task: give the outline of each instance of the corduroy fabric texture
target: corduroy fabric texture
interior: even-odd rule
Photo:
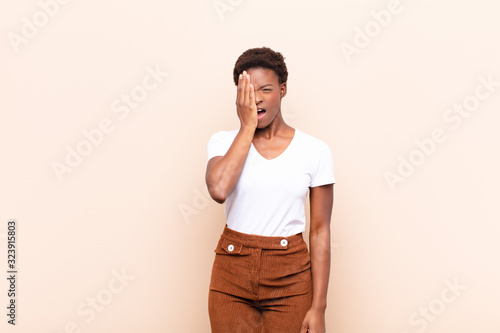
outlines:
[[[310,308],[312,300],[312,283],[310,254],[301,233],[286,237],[264,236],[242,233],[228,228],[226,224],[216,247],[209,290],[208,305],[212,333],[298,333],[302,322],[306,313]]]

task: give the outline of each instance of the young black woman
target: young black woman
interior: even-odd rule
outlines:
[[[282,54],[265,47],[246,50],[237,60],[233,72],[233,77],[237,90],[236,106],[241,128],[231,131],[219,131],[210,137],[207,150],[206,184],[211,197],[218,203],[225,203],[226,224],[216,248],[209,291],[208,306],[212,333],[258,332],[281,333],[325,333],[325,315],[330,267],[330,223],[333,205],[334,167],[330,148],[325,142],[286,124],[281,114],[281,101],[287,92],[287,70]],[[305,228],[305,202],[309,190],[310,212],[309,251],[302,235]]]

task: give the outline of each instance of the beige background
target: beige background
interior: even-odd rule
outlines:
[[[18,287],[16,328],[6,323],[7,280],[0,279],[1,332],[209,332],[207,296],[215,245],[224,225],[224,207],[209,199],[204,180],[208,137],[216,131],[238,129],[232,71],[236,58],[249,47],[268,46],[284,54],[289,71],[288,93],[282,104],[285,122],[329,143],[334,156],[336,181],[332,229],[332,266],[328,298],[327,331],[338,333],[450,333],[499,332],[500,285],[498,189],[499,185],[500,60],[498,5],[493,1],[315,1],[212,0],[200,1],[69,1],[52,8],[52,18],[42,12],[42,5],[50,0],[1,2],[0,82],[1,100],[0,240],[2,276],[6,276],[6,229],[9,218],[18,221]],[[52,163],[64,163],[69,149],[89,149],[78,165],[58,178]],[[384,175],[388,172],[397,173],[401,159],[411,158],[417,163],[412,174],[391,188]],[[467,103],[473,111],[455,128],[443,118],[455,104]],[[370,42],[347,58],[340,46],[360,44],[359,29],[372,28]],[[437,128],[443,139],[426,156],[414,142],[428,140]],[[89,146],[83,133],[100,127],[108,130],[97,144]],[[391,21],[378,31],[373,14],[391,8]],[[133,92],[139,102],[127,115],[121,97]],[[478,77],[489,78],[497,84],[488,92]],[[32,35],[17,46],[10,41],[23,33]],[[154,69],[163,73],[156,83],[146,75]],[[38,23],[38,31],[28,30],[26,21]],[[150,91],[141,89],[145,77]]]

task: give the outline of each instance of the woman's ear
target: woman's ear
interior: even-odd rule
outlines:
[[[280,94],[281,98],[285,97],[287,92],[287,86],[286,82],[283,82],[280,87]]]

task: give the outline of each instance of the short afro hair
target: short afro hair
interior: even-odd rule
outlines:
[[[279,85],[287,81],[288,73],[284,58],[282,54],[267,47],[263,47],[259,48],[251,48],[242,53],[237,60],[233,72],[233,77],[235,85],[238,85],[239,76],[244,70],[248,70],[252,68],[263,68],[273,70],[277,75],[279,79]]]

